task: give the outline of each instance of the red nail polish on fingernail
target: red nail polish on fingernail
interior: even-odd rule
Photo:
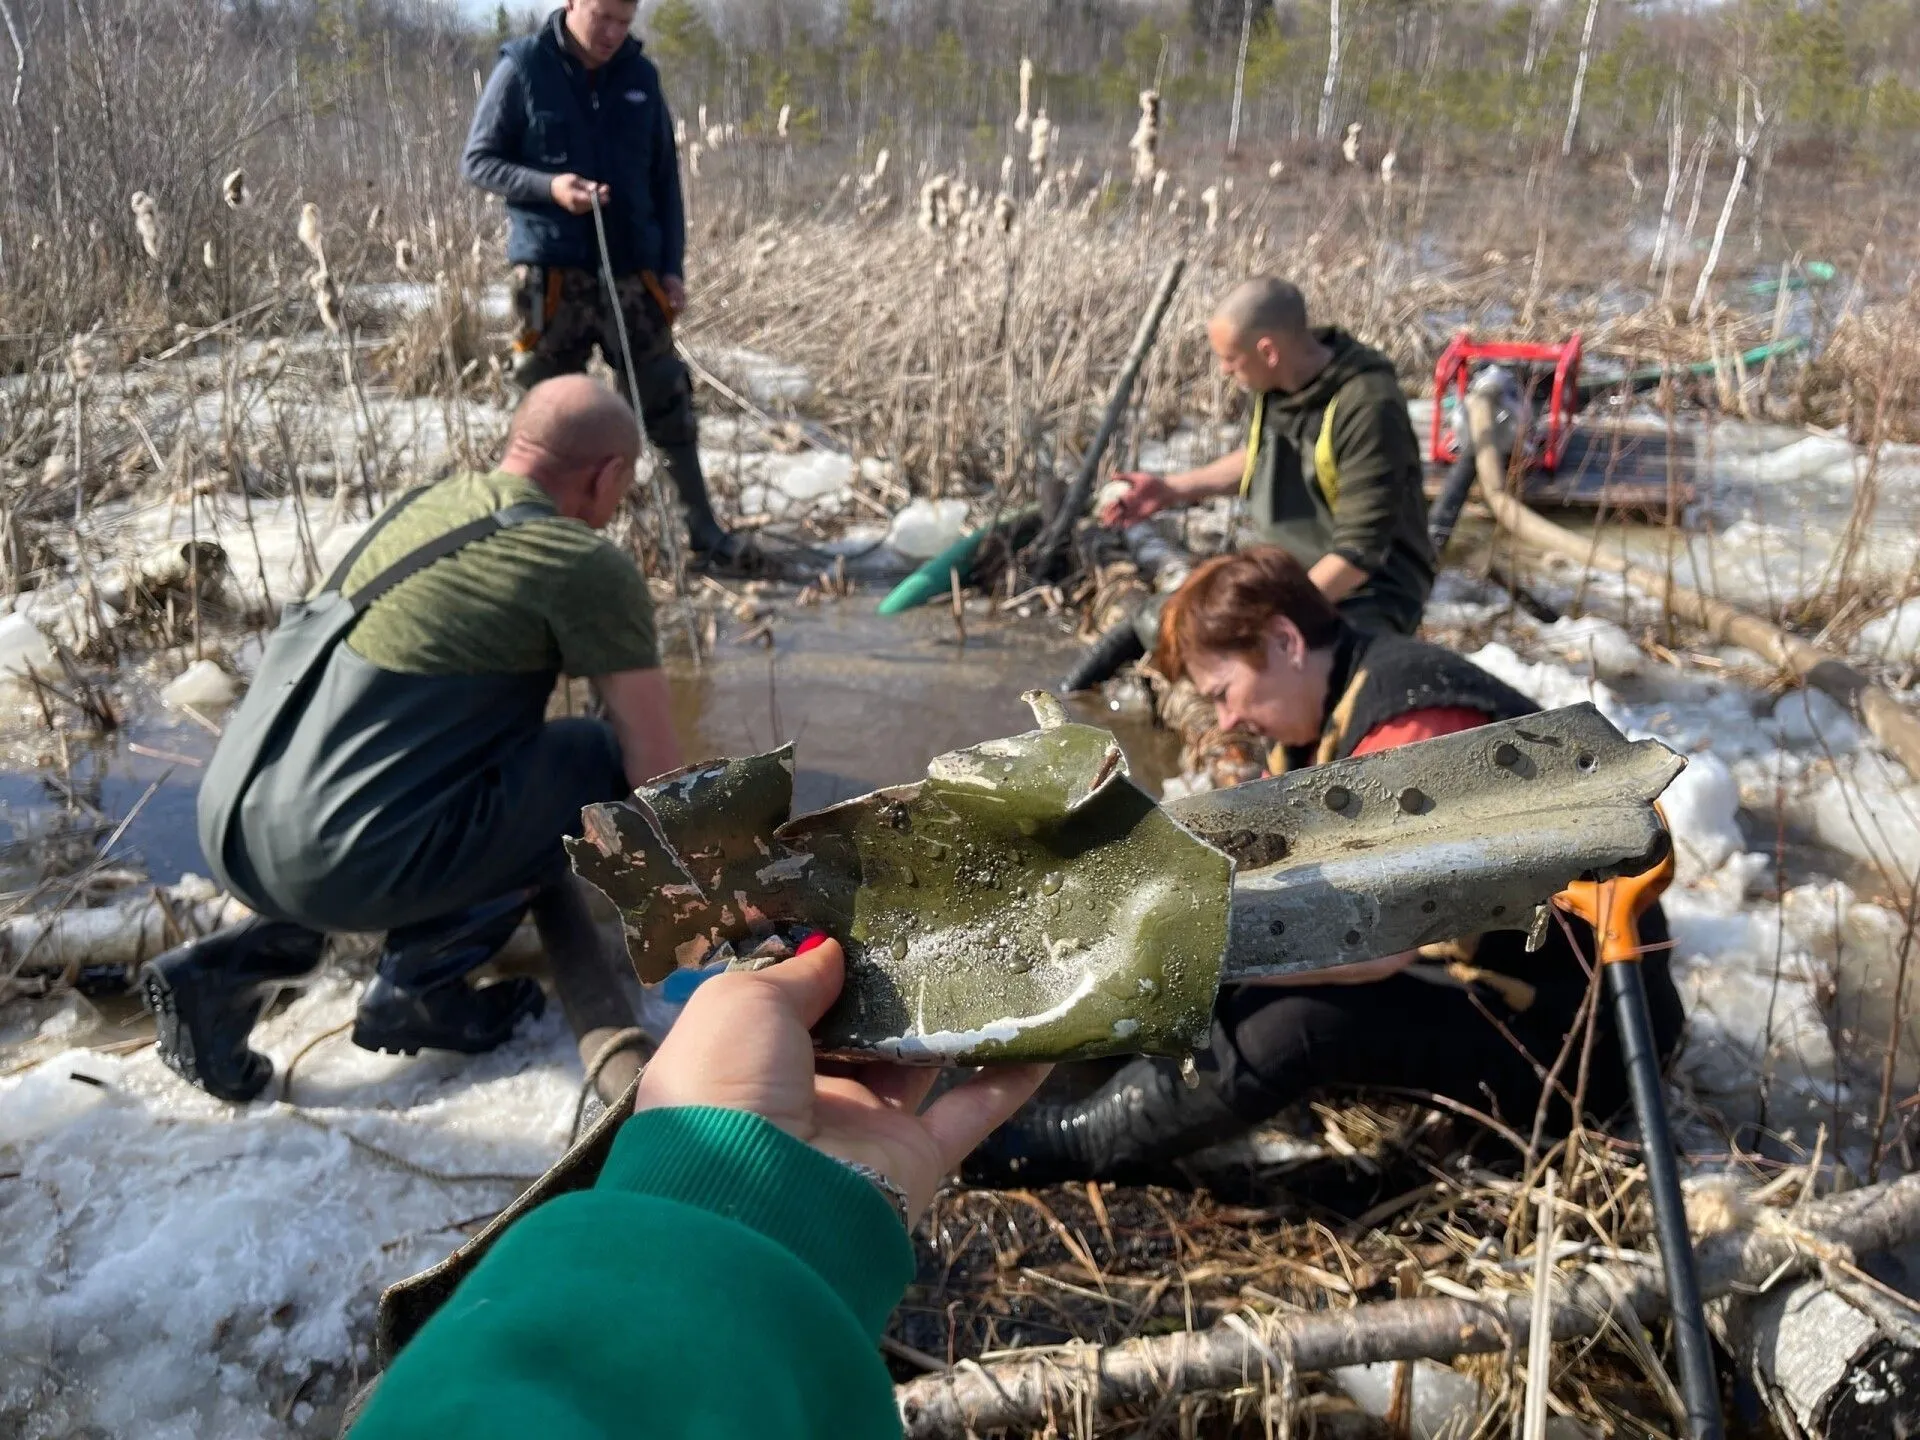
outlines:
[[[823,932],[816,931],[809,934],[797,944],[794,954],[798,955],[806,953],[826,943],[830,937]]]

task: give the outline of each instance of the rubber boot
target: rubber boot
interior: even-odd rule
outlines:
[[[690,563],[697,569],[732,565],[742,547],[719,523],[714,513],[702,470],[697,442],[657,447],[660,458],[678,496],[689,539]]]
[[[410,1055],[427,1048],[474,1054],[489,1052],[508,1040],[521,1019],[543,1014],[546,1000],[538,982],[528,977],[517,977],[478,987],[459,977],[422,990],[404,989],[378,974],[361,993],[352,1034],[354,1045],[383,1053]]]
[[[561,1004],[578,1044],[583,1065],[600,1064],[594,1087],[603,1104],[612,1105],[634,1080],[653,1049],[638,1027],[633,1007],[621,985],[619,970],[604,930],[594,919],[583,883],[569,875],[538,893],[533,902],[533,914]]]
[[[507,1040],[521,1018],[543,1014],[545,999],[538,982],[524,976],[477,988],[464,977],[494,956],[513,934],[536,892],[530,887],[437,919],[391,930],[376,965],[376,978],[365,987],[357,1009],[352,1038],[363,1049],[410,1055],[421,1049],[443,1049],[472,1054],[491,1050]]]
[[[963,1165],[963,1179],[983,1187],[1033,1186],[1080,1179],[1142,1180],[1160,1172],[1168,1161],[1243,1131],[1247,1123],[1227,1104],[1213,1075],[1202,1073],[1200,1085],[1191,1088],[1182,1077],[1177,1061],[1143,1056],[1128,1063],[1092,1094],[1074,1103],[1031,1103],[991,1136]]]
[[[164,953],[140,968],[139,981],[143,1002],[156,1021],[156,1047],[163,1062],[186,1080],[219,1099],[244,1104],[257,1096],[272,1078],[272,1061],[248,1047],[249,1032],[272,996],[285,985],[310,973],[320,962],[326,936],[286,922],[254,918]]]

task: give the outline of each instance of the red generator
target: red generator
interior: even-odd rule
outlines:
[[[1578,332],[1559,345],[1515,342],[1476,342],[1467,331],[1460,331],[1447,346],[1436,363],[1433,410],[1430,427],[1430,458],[1435,465],[1450,466],[1459,456],[1458,438],[1448,420],[1449,401],[1463,415],[1471,378],[1483,366],[1496,365],[1509,370],[1526,405],[1536,416],[1542,397],[1546,400],[1545,426],[1525,420],[1516,429],[1527,439],[1529,467],[1549,474],[1556,473],[1566,454],[1579,397],[1578,384],[1582,345]]]

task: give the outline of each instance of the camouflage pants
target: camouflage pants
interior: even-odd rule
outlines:
[[[519,329],[515,344],[514,381],[525,389],[556,375],[584,372],[595,345],[618,375],[624,370],[620,339],[602,279],[592,271],[521,265],[512,272],[512,300]],[[697,444],[690,378],[674,347],[669,321],[640,273],[617,278],[616,287],[632,355],[643,424],[650,441],[665,452]]]

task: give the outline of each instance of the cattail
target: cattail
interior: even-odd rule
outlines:
[[[1342,153],[1347,163],[1356,165],[1358,158],[1360,133],[1362,128],[1360,122],[1349,122],[1341,146]]]
[[[709,151],[716,152],[724,148],[726,138],[725,129],[717,124],[706,128],[704,133],[706,146]]]
[[[469,248],[469,255],[470,261],[475,267],[479,267],[485,259],[485,246],[482,236],[476,235],[471,242]]]
[[[1170,178],[1170,172],[1162,168],[1155,171],[1152,182],[1152,195],[1156,200],[1160,197]]]
[[[76,386],[86,383],[94,374],[97,361],[91,336],[76,334],[70,340],[65,362],[70,378]]]
[[[1053,127],[1043,107],[1032,117],[1028,158],[1030,168],[1035,176],[1043,176],[1046,170],[1052,147]]]
[[[203,242],[201,260],[204,268],[209,271],[217,270],[217,254],[214,242],[210,238]]]
[[[1267,176],[1270,181],[1278,180],[1284,174],[1285,168],[1284,162],[1280,160],[1274,160],[1267,169]]]
[[[792,108],[790,104],[783,104],[778,113],[776,121],[776,137],[782,140],[788,139]]]
[[[1161,97],[1157,91],[1145,90],[1139,93],[1140,115],[1136,129],[1127,146],[1133,155],[1133,182],[1136,186],[1151,181],[1159,168],[1157,155],[1160,136],[1160,119]]]
[[[68,472],[68,463],[64,453],[57,451],[48,455],[42,465],[41,478],[44,485],[51,488],[60,486],[64,481]]]
[[[321,320],[326,329],[337,336],[342,332],[343,322],[340,293],[330,273],[324,266],[308,274],[308,282]]]
[[[1187,196],[1184,186],[1176,186],[1168,206],[1168,212],[1171,216],[1179,212]]]
[[[373,235],[379,232],[384,216],[384,211],[382,205],[376,204],[371,209],[367,219],[365,231],[369,235]]]
[[[29,254],[37,253],[44,248],[46,243],[43,235],[37,232],[31,235],[29,242]]]
[[[308,202],[303,205],[297,227],[297,234],[300,242],[316,261],[322,274],[326,274],[326,258],[324,253],[320,210],[314,202]]]
[[[1213,234],[1217,229],[1219,220],[1220,190],[1216,185],[1210,185],[1201,192],[1200,199],[1206,215],[1206,233]]]
[[[1014,123],[1014,132],[1023,134],[1027,133],[1033,118],[1030,107],[1032,82],[1034,74],[1034,67],[1030,59],[1023,56],[1019,65],[1019,111]]]
[[[688,128],[684,119],[676,119],[674,129],[675,144],[676,148],[684,149],[688,142]]]
[[[929,232],[947,228],[949,218],[948,194],[951,182],[948,176],[943,173],[934,176],[922,185],[919,195],[920,207],[918,221],[921,230]]]
[[[229,209],[236,209],[244,207],[249,199],[244,171],[236,168],[224,177],[221,184],[222,200]]]
[[[709,129],[708,108],[705,104],[701,104],[697,111],[697,129],[703,134]]]
[[[1002,160],[1000,170],[1000,186],[1003,191],[1010,189],[1014,170],[1014,159],[1012,155],[1005,155]]]
[[[890,159],[890,151],[883,147],[876,155],[874,167],[871,173],[860,178],[859,189],[863,194],[870,192],[878,185],[885,173]]]
[[[1395,151],[1389,150],[1382,158],[1380,165],[1380,176],[1384,187],[1391,188],[1394,178],[1397,156]]]
[[[1001,234],[1008,235],[1012,230],[1016,213],[1016,207],[1010,195],[1002,191],[996,198],[993,209],[994,219]]]
[[[394,253],[396,269],[403,275],[411,273],[415,257],[415,248],[410,239],[403,236],[396,240]]]
[[[701,175],[701,159],[704,148],[702,144],[696,141],[689,144],[686,150],[689,175],[696,178]]]
[[[142,246],[150,259],[158,260],[160,256],[161,236],[155,203],[145,191],[135,191],[131,197],[131,206],[135,219],[135,227]]]

